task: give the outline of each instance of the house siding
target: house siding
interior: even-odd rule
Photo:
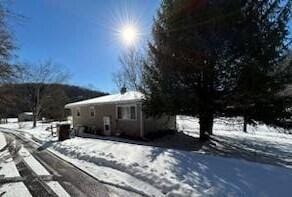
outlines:
[[[84,126],[86,126],[98,131],[97,133],[99,133],[103,134],[103,117],[105,116],[109,116],[111,120],[111,135],[123,134],[131,136],[139,137],[140,135],[140,113],[138,113],[141,108],[140,104],[136,103],[127,103],[127,105],[129,104],[133,105],[137,105],[137,115],[136,120],[118,120],[117,117],[116,111],[116,107],[121,105],[123,104],[111,104],[93,105],[89,105],[71,108],[71,110],[73,118],[73,127]],[[94,107],[95,114],[96,115],[92,117],[90,114],[90,107]],[[77,109],[81,110],[80,111],[80,116],[77,116]]]
[[[176,117],[174,116],[163,116],[159,118],[151,118],[153,117],[147,118],[145,116],[144,121],[144,135],[146,136],[152,133],[158,132],[162,130],[167,130],[171,129],[175,130],[176,128]]]
[[[142,106],[141,102],[133,103],[115,104],[108,104],[90,105],[75,107],[71,108],[72,115],[73,119],[73,127],[84,126],[91,128],[96,131],[96,134],[104,134],[103,129],[103,117],[108,116],[111,120],[111,135],[125,135],[135,137],[143,137],[148,135],[152,133],[158,132],[162,130],[175,129],[176,127],[176,120],[175,116],[163,116],[160,118],[148,118],[142,114],[142,125],[141,122],[141,114]],[[137,110],[136,115],[136,120],[119,120],[117,117],[117,106],[122,106],[125,105],[135,105]],[[94,107],[95,116],[92,117],[90,114],[90,107]],[[80,116],[77,116],[77,109],[81,110],[80,111]],[[142,130],[143,136],[141,136],[141,128]]]

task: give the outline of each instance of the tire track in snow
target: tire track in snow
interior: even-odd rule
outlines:
[[[54,147],[54,150],[52,150],[54,153],[73,164],[82,170],[90,174],[97,179],[102,183],[110,185],[134,192],[144,196],[155,196],[159,197],[161,196],[165,196],[160,190],[145,180],[135,175],[122,169],[127,169],[120,166],[116,165],[110,161],[102,158],[95,158],[94,157],[92,161],[88,161],[88,157],[86,156],[79,155],[78,158],[74,158],[74,153],[72,158],[69,156],[62,154],[62,149]],[[109,178],[107,178],[110,177],[110,181]]]
[[[9,150],[16,164],[18,171],[23,178],[24,185],[25,185],[33,196],[53,196],[68,197],[70,196],[60,184],[56,181],[52,181],[53,177],[30,153],[30,152],[23,147],[15,143],[15,140],[11,142],[11,139],[7,139],[12,143],[10,143]]]

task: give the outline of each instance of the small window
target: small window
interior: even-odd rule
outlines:
[[[117,115],[118,119],[122,119],[122,107],[117,107]]]
[[[136,119],[136,107],[135,106],[131,106],[130,109],[130,118],[133,119],[131,120]]]
[[[136,120],[136,106],[118,106],[117,109],[117,118],[121,120]]]
[[[95,110],[93,106],[91,107],[90,108],[90,116],[93,117],[95,116]]]
[[[80,112],[80,108],[77,108],[76,110],[76,114],[79,118],[80,114],[81,116]]]

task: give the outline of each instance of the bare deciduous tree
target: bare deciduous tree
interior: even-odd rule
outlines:
[[[5,119],[7,118],[7,114],[8,108],[12,106],[13,104],[12,99],[13,101],[14,97],[6,91],[5,87],[3,87],[4,85],[12,82],[17,76],[18,71],[19,67],[17,65],[11,64],[11,60],[13,57],[13,52],[15,48],[14,42],[10,32],[7,26],[7,20],[8,12],[4,6],[3,7],[4,2],[0,2],[0,87],[2,88],[0,91],[0,121],[2,118]]]
[[[141,53],[135,50],[130,50],[129,52],[125,53],[119,57],[119,61],[121,64],[121,69],[117,71],[117,72],[113,74],[113,80],[117,87],[120,88],[125,87],[132,90],[137,90],[137,91],[141,89],[142,79],[142,75],[143,57]]]
[[[13,52],[15,48],[11,34],[7,27],[6,20],[8,14],[6,9],[4,7],[2,2],[0,2],[0,82],[1,84],[9,82],[14,76],[15,78],[15,74],[17,70],[17,66],[10,63],[10,61],[13,56]]]
[[[50,61],[40,62],[38,65],[27,65],[22,77],[23,81],[26,85],[27,97],[26,95],[25,101],[29,106],[33,114],[33,127],[36,127],[37,121],[41,113],[44,108],[44,104],[47,100],[47,96],[52,96],[51,94],[53,86],[50,85],[57,83],[63,83],[67,80],[68,76],[66,72],[62,70],[55,64]],[[58,96],[57,94],[53,96]]]
[[[63,88],[60,85],[56,84],[52,84],[54,85],[49,85],[50,87],[49,86],[50,91],[49,92],[46,96],[43,101],[43,106],[41,114],[41,116],[47,118],[51,120],[64,120],[65,116],[65,113],[64,108],[65,104],[69,102],[69,99]]]

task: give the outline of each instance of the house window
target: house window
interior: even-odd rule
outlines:
[[[118,119],[123,120],[136,120],[136,106],[132,106],[134,105],[130,106],[118,106],[117,109],[117,115]]]
[[[135,106],[131,106],[130,109],[130,119],[131,119],[135,120],[136,118],[136,107]]]
[[[93,117],[95,116],[95,110],[93,106],[91,106],[90,109],[90,116]]]
[[[79,117],[81,115],[80,110],[80,108],[77,108],[76,111],[76,115]]]

